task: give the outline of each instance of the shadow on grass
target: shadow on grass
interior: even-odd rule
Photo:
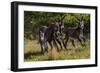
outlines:
[[[40,52],[40,51],[38,52],[29,52],[24,54],[24,59],[28,59],[32,57],[30,56],[39,56],[44,54]]]

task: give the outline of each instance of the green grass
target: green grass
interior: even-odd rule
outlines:
[[[25,40],[24,43],[24,61],[28,62],[33,61],[33,62],[36,61],[41,61],[56,60],[66,60],[81,59],[86,59],[90,58],[90,43],[89,39],[86,43],[86,46],[84,47],[81,46],[79,42],[75,41],[77,42],[75,42],[76,48],[73,47],[70,41],[69,40],[67,50],[64,49],[58,52],[57,51],[54,47],[53,50],[51,50],[49,45],[48,44],[49,48],[49,52],[47,53],[41,54],[41,49],[39,44],[37,40]]]

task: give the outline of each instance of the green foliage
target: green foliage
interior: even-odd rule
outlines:
[[[90,14],[86,14],[74,13],[61,13],[47,12],[36,12],[28,11],[24,11],[24,37],[30,39],[32,38],[29,36],[33,35],[34,38],[37,38],[38,36],[38,30],[40,26],[44,25],[48,26],[53,22],[54,22],[56,18],[60,18],[65,15],[64,22],[66,29],[69,27],[72,27],[77,25],[77,18],[79,18],[79,20],[82,16],[85,24],[84,32],[87,36],[90,32]]]

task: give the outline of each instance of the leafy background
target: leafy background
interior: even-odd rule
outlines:
[[[90,14],[75,13],[54,13],[50,12],[52,13],[48,12],[36,12],[28,11],[24,11],[24,32],[25,38],[30,39],[36,38],[38,34],[38,31],[39,27],[44,25],[48,26],[53,22],[54,22],[56,18],[60,18],[65,15],[64,22],[65,27],[67,30],[67,27],[73,27],[77,25],[77,18],[75,17],[78,17],[80,19],[82,16],[83,18],[85,26],[84,24],[85,28],[84,29],[84,34],[87,36],[89,36],[90,30]]]

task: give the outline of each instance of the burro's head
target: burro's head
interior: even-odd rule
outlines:
[[[63,32],[64,28],[64,20],[65,16],[66,15],[62,16],[56,19],[55,24],[58,25],[58,32],[61,33]]]
[[[82,16],[79,22],[79,28],[84,29],[84,23],[83,18]]]

